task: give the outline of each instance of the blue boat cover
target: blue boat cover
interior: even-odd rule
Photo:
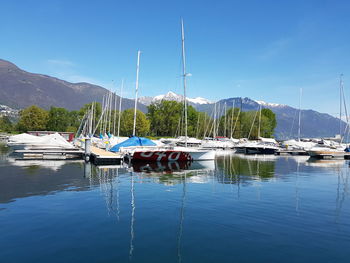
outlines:
[[[156,145],[152,140],[142,137],[140,137],[134,136],[122,142],[111,147],[110,151],[113,152],[118,152],[120,148],[120,147],[139,146],[156,146]]]

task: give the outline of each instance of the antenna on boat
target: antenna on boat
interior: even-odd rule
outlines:
[[[137,61],[136,82],[135,91],[135,97],[134,114],[133,132],[133,134],[131,135],[135,136],[136,134],[136,121],[137,103],[138,90],[139,82],[139,72],[140,56],[141,52],[142,51],[138,50]]]
[[[186,72],[185,47],[184,26],[183,20],[181,17],[181,27],[182,45],[182,54],[183,76],[184,96],[184,109],[185,115],[184,113],[185,123],[185,147],[187,147],[187,138],[188,128],[187,111],[187,107],[186,88],[186,78],[187,74]]]

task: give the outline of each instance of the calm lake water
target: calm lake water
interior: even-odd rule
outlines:
[[[188,262],[350,262],[350,213],[349,190],[350,170],[348,161],[326,161],[310,162],[307,157],[244,156],[225,153],[212,162],[185,164],[180,163],[147,165],[141,164],[132,167],[98,167],[81,162],[49,161],[17,161],[8,153],[6,148],[0,147],[0,262]]]

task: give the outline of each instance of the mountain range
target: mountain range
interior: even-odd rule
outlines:
[[[271,109],[276,114],[277,124],[275,131],[275,137],[279,139],[297,138],[298,132],[298,121],[299,109],[294,108],[287,105],[267,102],[247,98],[234,97],[220,100],[216,102],[217,116],[223,116],[225,107],[228,109],[234,106],[239,108],[243,111],[259,110],[260,107]],[[339,119],[325,113],[320,113],[313,110],[301,110],[301,137],[305,137],[309,138],[316,137],[332,137],[339,133]],[[189,104],[196,108],[198,111],[205,112],[212,116],[214,111],[215,103],[203,98],[194,98],[196,99],[187,98]],[[148,104],[163,100],[172,100],[182,102],[184,96],[169,92],[164,95],[159,95],[154,97],[140,98],[141,102]],[[343,122],[342,127],[346,126],[346,122]]]
[[[108,92],[105,88],[95,85],[87,83],[72,83],[49,76],[40,74],[29,73],[19,68],[11,62],[0,59],[0,104],[6,105],[12,108],[19,109],[27,107],[31,105],[37,105],[48,110],[51,106],[68,108],[70,110],[78,110],[85,104],[93,101],[102,102],[103,96]],[[125,109],[134,107],[134,101],[132,100],[123,98],[123,110]],[[139,103],[138,108],[143,111],[147,110],[146,106]]]
[[[15,109],[21,109],[35,104],[48,110],[51,106],[68,108],[70,110],[76,110],[81,108],[85,104],[94,101],[102,102],[103,97],[108,91],[104,88],[100,86],[87,83],[72,83],[45,75],[26,72],[10,62],[5,60],[0,59],[0,104],[6,105]],[[277,122],[275,133],[276,138],[281,139],[296,137],[298,129],[298,109],[286,105],[253,100],[249,98],[241,98],[235,97],[220,100],[216,102],[219,116],[223,114],[223,110],[225,106],[229,108],[233,106],[240,107],[243,111],[256,110],[260,107],[270,109],[276,114]],[[301,137],[329,137],[339,133],[339,119],[328,114],[322,113],[312,110],[301,110]],[[183,96],[170,91],[166,94],[153,97],[141,97],[138,101],[138,109],[147,113],[147,106],[155,102],[163,100],[171,100],[182,102]],[[207,112],[210,116],[214,109],[215,103],[205,98],[198,97],[196,98],[187,98],[188,103],[200,111]],[[134,100],[123,98],[122,110],[134,107]],[[342,127],[346,127],[345,122]]]

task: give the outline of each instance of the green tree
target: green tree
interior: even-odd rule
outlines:
[[[70,111],[68,115],[68,123],[69,123],[67,127],[66,126],[66,131],[69,132],[76,132],[80,125],[82,118],[80,116],[79,111]]]
[[[229,137],[231,136],[231,126],[232,128],[233,138],[246,138],[250,135],[250,139],[257,139],[259,132],[259,121],[260,123],[260,136],[268,138],[273,136],[277,123],[276,120],[276,115],[269,109],[261,109],[261,119],[260,116],[260,111],[256,111],[240,112],[238,108],[232,109],[232,108],[227,111],[226,116],[220,117],[219,135],[225,135]]]
[[[97,122],[100,117],[102,112],[102,108],[101,103],[97,102],[93,102],[94,104],[94,122]],[[85,114],[91,110],[92,104],[93,103],[89,103],[87,104],[86,104],[79,110],[79,114],[81,118],[83,118]]]
[[[210,130],[209,130],[212,125],[213,121],[206,112],[196,112],[198,113],[197,116],[196,133],[194,137],[198,138],[202,138],[210,136]]]
[[[274,129],[276,128],[277,124],[276,115],[272,110],[264,108],[264,109],[261,110],[261,136],[264,137],[272,137],[274,133]]]
[[[13,125],[8,116],[2,116],[4,117],[0,117],[0,131],[5,132],[11,132],[13,129]]]
[[[47,124],[47,129],[53,131],[66,131],[68,126],[70,125],[69,115],[69,111],[63,108],[51,107],[49,111],[49,116]]]
[[[25,109],[20,111],[20,118],[18,123],[18,127],[19,131],[24,131],[24,132],[32,130],[45,130],[47,125],[48,120],[48,116],[49,116],[47,111],[37,106],[33,105],[33,106],[28,107]]]
[[[199,125],[198,122],[198,118],[199,114],[193,106],[189,105],[187,109],[188,127],[188,136],[193,137],[195,137],[197,132],[197,126]]]
[[[148,108],[148,112],[147,116],[150,121],[151,125],[151,131],[152,135],[159,136],[169,136],[184,135],[185,133],[184,108],[183,104],[175,101],[162,101],[150,105]],[[204,129],[202,120],[203,121],[207,114],[201,114],[197,112],[195,108],[189,105],[187,109],[188,127],[188,136],[194,137],[202,135]]]
[[[178,127],[182,111],[182,104],[175,101],[161,101],[148,106],[148,112],[147,116],[150,122],[151,126],[151,131],[152,135],[159,136],[174,136]]]
[[[123,112],[121,116],[121,134],[125,136],[128,136],[132,135],[133,129],[134,114],[134,110],[132,109],[128,109],[124,111]],[[139,110],[137,110],[136,117],[136,136],[144,136],[148,134],[150,130],[150,123],[145,114]]]

